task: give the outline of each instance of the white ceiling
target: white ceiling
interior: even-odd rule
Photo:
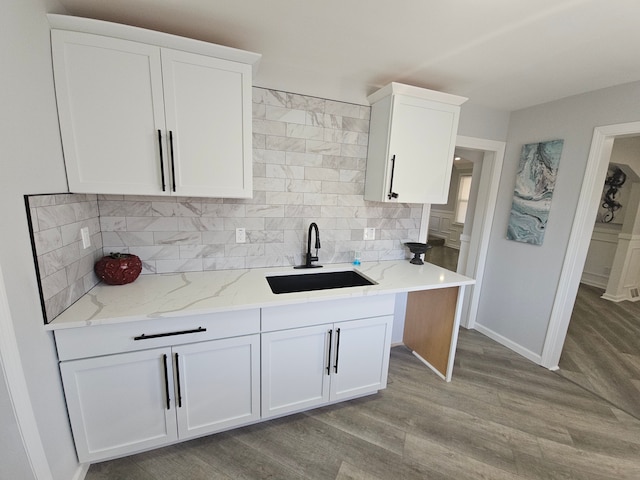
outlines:
[[[469,97],[471,102],[499,109],[514,110],[605,87],[640,80],[638,49],[640,45],[640,0],[263,0],[59,0],[69,14],[145,27],[261,53],[263,57],[254,83],[258,86],[362,104],[366,104],[366,96],[392,80]]]

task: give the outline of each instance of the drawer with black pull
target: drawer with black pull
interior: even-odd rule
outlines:
[[[153,319],[104,325],[87,326],[55,330],[55,337],[59,360],[62,361],[175,345],[260,333],[260,309],[249,309],[208,314],[169,318]]]

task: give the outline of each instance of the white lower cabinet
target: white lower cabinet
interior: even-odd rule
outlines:
[[[173,441],[211,433],[260,419],[259,334],[254,335],[61,362],[60,367],[64,384],[67,404],[78,455],[81,462],[102,460],[164,445]]]
[[[394,306],[394,294],[254,309],[61,329],[54,331],[69,416],[80,462],[94,462],[122,456],[282,415],[377,392],[386,387]]]
[[[262,417],[267,418],[312,408],[328,403],[374,393],[386,387],[393,316],[371,318],[263,333],[262,338]]]
[[[173,377],[165,372],[165,366],[170,373],[171,348],[163,348],[62,362],[60,366],[65,389],[66,401],[79,460],[83,462],[105,459],[136,451],[163,445],[177,439],[176,417],[173,403],[167,392],[173,392]]]
[[[338,401],[375,392],[381,389],[386,388],[391,340],[391,335],[393,316],[371,318],[335,324],[335,360],[331,380],[330,401]]]
[[[259,334],[251,336],[227,339],[210,342],[184,345],[174,348],[175,382],[178,386],[177,391],[177,407],[178,437],[184,439],[226,429],[260,419],[260,375]]]
[[[329,324],[317,326],[272,332],[262,334],[262,414],[264,418],[315,407],[327,403],[329,399],[330,376],[329,367],[330,359],[328,353],[332,341],[330,337],[333,326]]]

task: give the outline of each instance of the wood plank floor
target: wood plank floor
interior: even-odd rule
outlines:
[[[627,413],[640,419],[640,302],[625,302],[615,303],[600,298],[605,291],[581,283],[577,296],[559,366],[558,374],[609,401]],[[446,246],[435,246],[425,254],[425,260],[448,269],[455,271],[459,251]]]
[[[456,249],[442,245],[435,245],[424,254],[424,259],[425,261],[442,267],[455,272],[457,268],[457,264],[459,251]]]
[[[92,465],[86,478],[90,480],[309,479],[369,480],[410,479],[564,479],[572,480],[640,479],[640,421],[593,394],[556,374],[538,366],[474,331],[461,330],[453,381],[447,384],[426,368],[404,347],[392,348],[388,388],[376,395],[199,439],[137,455]]]
[[[558,374],[573,381],[608,400],[621,409],[640,419],[640,302],[624,302],[616,303],[600,298],[604,291],[581,283],[559,365]]]

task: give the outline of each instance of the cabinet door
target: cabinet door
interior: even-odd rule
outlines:
[[[60,365],[68,410],[79,460],[83,462],[97,461],[162,445],[177,439],[176,415],[173,400],[173,381],[171,373],[170,348],[164,348],[63,362]]]
[[[165,132],[160,49],[153,46],[112,38],[75,32],[52,30],[52,49],[57,103],[69,188],[74,193],[133,194],[162,194],[163,161],[162,144],[158,137],[158,131]]]
[[[330,401],[344,400],[353,397],[375,392],[386,387],[390,349],[392,324],[393,316],[387,316],[344,322],[335,324],[335,357],[333,358]]]
[[[162,58],[166,120],[172,144],[174,182],[172,186],[179,195],[191,196],[240,197],[250,198],[252,194],[252,144],[251,133],[252,115],[251,66],[176,50],[162,49]]]
[[[260,380],[259,335],[247,336],[185,345],[173,348],[175,371],[177,413],[179,437],[183,439],[214,432],[260,419]]]
[[[272,332],[262,334],[262,417],[266,418],[306,409],[321,405],[329,401],[330,366],[329,355],[332,342],[331,333],[332,325],[317,326]]]
[[[458,122],[459,107],[401,95],[394,96],[388,157],[396,156],[393,175],[393,191],[398,193],[398,197],[395,201],[406,203],[447,203]],[[390,187],[390,173],[387,180],[388,190]]]

